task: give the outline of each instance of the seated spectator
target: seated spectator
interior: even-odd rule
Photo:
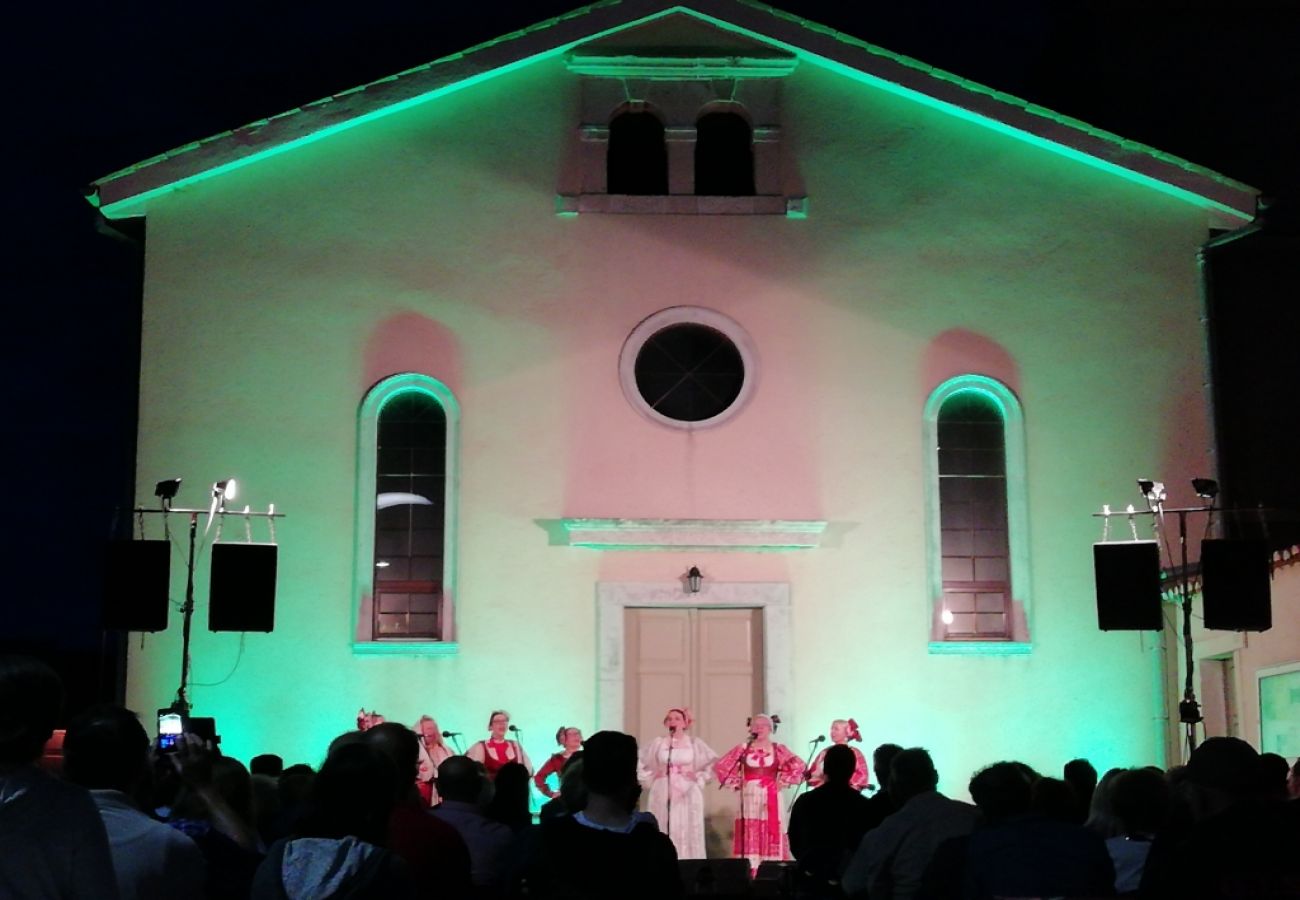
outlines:
[[[899,804],[889,790],[887,783],[893,759],[903,748],[896,744],[886,743],[874,748],[872,760],[872,769],[880,782],[878,791],[868,798],[869,802],[867,824],[867,830],[877,827],[884,819],[898,810]]]
[[[1070,820],[1077,824],[1084,824],[1090,812],[1092,796],[1098,784],[1098,774],[1095,768],[1088,760],[1080,758],[1067,762],[1063,768],[1063,779],[1073,790],[1076,801]]]
[[[263,825],[263,841],[268,847],[279,839],[294,833],[301,819],[305,815],[316,773],[309,765],[300,763],[287,766],[277,781],[278,812]]]
[[[984,819],[984,825],[969,836],[965,866],[963,896],[969,900],[990,900],[995,897],[1102,896],[1114,894],[1114,869],[1102,839],[1078,824],[1033,809],[1035,783],[1024,764],[1003,761],[987,767],[974,775],[968,789]],[[1037,779],[1052,781],[1068,788],[1065,783],[1054,779]],[[1059,813],[1060,804],[1048,804]]]
[[[480,764],[465,756],[451,756],[438,766],[436,789],[442,801],[430,814],[457,830],[469,850],[472,885],[481,892],[500,893],[506,889],[506,878],[511,865],[510,853],[515,836],[509,828],[487,816],[480,802],[488,786],[485,773]]]
[[[830,746],[823,758],[824,783],[796,800],[790,812],[788,834],[791,850],[809,887],[809,893],[816,897],[838,896],[840,875],[867,830],[870,801],[853,788],[850,783],[856,766],[856,755],[846,744]]]
[[[453,826],[429,814],[415,779],[419,766],[419,737],[403,724],[384,722],[364,731],[363,742],[386,755],[391,763],[395,780],[391,787],[395,801],[388,825],[388,847],[408,864],[417,883],[436,887],[437,896],[452,898],[465,897],[471,893],[470,856],[465,842]]]
[[[491,818],[507,826],[513,832],[518,832],[532,825],[530,805],[529,782],[531,778],[526,767],[517,762],[508,762],[499,769],[493,785],[493,795],[484,812]]]
[[[150,740],[135,714],[119,706],[105,705],[89,709],[70,723],[64,743],[64,772],[69,781],[89,789],[106,827],[119,890],[123,898],[139,897],[202,896],[205,889],[205,860],[198,846],[186,835],[152,818],[142,810],[149,807],[151,773],[149,757]]]
[[[1112,793],[1114,782],[1125,770],[1121,768],[1112,768],[1101,778],[1093,793],[1088,816],[1084,823],[1087,828],[1106,840],[1122,834],[1122,828],[1114,811],[1112,800]]]
[[[1288,799],[1288,792],[1287,783],[1290,772],[1290,767],[1283,756],[1275,753],[1261,753],[1259,759],[1261,782],[1261,788],[1265,795],[1280,799]]]
[[[1123,771],[1114,779],[1112,791],[1112,806],[1119,825],[1119,834],[1108,838],[1105,842],[1116,871],[1115,888],[1119,894],[1131,894],[1138,890],[1153,838],[1163,827],[1167,818],[1170,804],[1169,785],[1162,772],[1153,768],[1138,768]]]
[[[842,878],[843,891],[849,896],[867,894],[873,900],[911,900],[920,888],[923,876],[938,846],[948,839],[972,831],[978,818],[974,806],[947,798],[937,791],[938,776],[930,755],[923,748],[911,748],[894,755],[887,787],[900,808],[863,837]]]
[[[255,875],[249,900],[288,900],[292,898],[365,898],[405,900],[416,897],[413,876],[402,859],[382,846],[387,838],[387,827],[394,803],[392,787],[397,777],[392,764],[384,755],[359,742],[345,742],[328,757],[313,783],[307,811],[294,836],[275,843]]]
[[[266,775],[278,778],[284,770],[283,759],[275,754],[261,754],[250,759],[249,769],[250,775]]]
[[[572,900],[625,900],[675,900],[684,896],[675,848],[668,837],[635,813],[641,790],[637,780],[637,744],[632,736],[607,730],[593,735],[584,742],[582,777],[589,795],[584,810],[550,821],[540,831],[540,848],[528,871],[527,888],[531,896]]]
[[[267,775],[252,774],[249,779],[253,797],[253,823],[262,846],[268,846],[282,834],[273,834],[276,821],[283,814],[277,778]]]
[[[1143,897],[1245,898],[1294,896],[1300,883],[1300,819],[1285,801],[1266,796],[1260,785],[1259,755],[1248,743],[1234,737],[1211,737],[1194,749],[1177,790],[1191,819],[1185,828],[1167,827],[1153,841],[1141,883]]]
[[[36,900],[79,900],[83,898],[116,898],[118,893],[105,825],[87,790],[51,777],[36,765],[53,731],[63,703],[63,688],[55,672],[43,663],[27,657],[0,655],[0,896]]]
[[[1037,777],[1032,784],[1032,810],[1037,814],[1053,820],[1083,825],[1083,818],[1079,814],[1079,800],[1072,786],[1066,781],[1048,777]]]
[[[197,737],[188,734],[176,752],[168,756],[185,782],[171,807],[167,823],[195,841],[207,861],[207,900],[242,900],[247,897],[254,874],[264,854],[264,847],[255,829],[251,777],[239,760],[212,754]]]

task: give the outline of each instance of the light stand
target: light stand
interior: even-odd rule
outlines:
[[[191,708],[187,693],[189,682],[191,632],[194,609],[194,578],[199,516],[206,512],[209,516],[209,529],[213,517],[227,515],[224,505],[225,499],[234,497],[234,479],[216,483],[213,490],[213,504],[208,510],[172,507],[171,503],[181,479],[175,479],[170,482],[160,482],[155,491],[161,502],[159,510],[138,507],[133,511],[141,521],[144,515],[163,515],[165,524],[170,513],[189,515],[187,567],[185,598],[181,608],[182,618],[182,655],[179,687],[171,709],[187,716]],[[284,513],[277,513],[272,503],[265,512],[254,512],[246,508],[237,514],[248,520],[255,518],[267,518],[270,525],[272,539],[274,542],[274,519],[284,517]],[[164,496],[163,484],[170,485],[170,495]],[[218,525],[218,538],[221,529]]]
[[[1150,515],[1172,564],[1172,553],[1169,549],[1163,523],[1166,512],[1178,516],[1179,556],[1178,584],[1182,611],[1182,638],[1185,668],[1183,695],[1178,707],[1180,725],[1184,725],[1189,754],[1197,748],[1196,725],[1203,720],[1194,685],[1194,646],[1192,630],[1192,589],[1187,547],[1187,516],[1194,514],[1260,512],[1264,510],[1219,509],[1214,502],[1218,492],[1218,484],[1209,479],[1193,479],[1193,485],[1198,495],[1210,501],[1208,506],[1165,509],[1166,493],[1164,483],[1138,478],[1138,487],[1150,507],[1146,512],[1135,510],[1131,505],[1122,511],[1112,511],[1109,505],[1103,506],[1103,511],[1092,515],[1104,519],[1104,536],[1109,533],[1109,519],[1113,516],[1123,516],[1129,519],[1136,540],[1136,527],[1132,523],[1135,516]]]

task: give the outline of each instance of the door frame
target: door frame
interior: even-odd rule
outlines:
[[[598,582],[596,586],[597,616],[597,706],[595,719],[598,729],[623,731],[624,727],[625,649],[625,610],[629,608],[756,608],[761,610],[763,619],[764,691],[766,710],[781,714],[786,723],[793,723],[794,715],[787,705],[793,696],[793,681],[790,586],[783,582],[705,582],[698,593],[686,593],[680,581],[668,582]]]

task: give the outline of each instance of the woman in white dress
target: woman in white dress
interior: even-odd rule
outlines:
[[[649,789],[648,809],[657,819],[661,830],[669,836],[676,848],[679,859],[702,859],[706,857],[704,825],[704,799],[702,787],[713,775],[712,766],[718,755],[701,739],[687,733],[693,721],[688,708],[673,708],[668,711],[663,721],[668,733],[654,738],[642,747],[639,770],[641,784]]]
[[[419,750],[417,780],[417,786],[426,805],[433,806],[441,802],[434,783],[438,766],[453,754],[451,750],[444,742],[436,720],[430,715],[421,716],[414,729],[419,739]]]

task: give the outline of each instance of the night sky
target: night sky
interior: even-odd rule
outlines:
[[[141,260],[137,233],[127,239],[104,227],[81,193],[93,179],[166,150],[418,65],[578,6],[564,0],[458,3],[381,0],[351,5],[258,3],[202,4],[149,1],[111,4],[28,4],[7,11],[6,85],[6,283],[8,399],[4,444],[9,481],[5,595],[0,601],[0,649],[20,649],[60,659],[74,689],[73,705],[97,693],[110,696],[115,673],[105,667],[97,627],[99,546],[115,528],[114,507],[147,498],[151,485],[132,486]],[[925,0],[894,4],[831,0],[786,0],[773,5],[1226,174],[1264,190],[1294,196],[1300,173],[1300,7],[1293,3],[989,3]]]

